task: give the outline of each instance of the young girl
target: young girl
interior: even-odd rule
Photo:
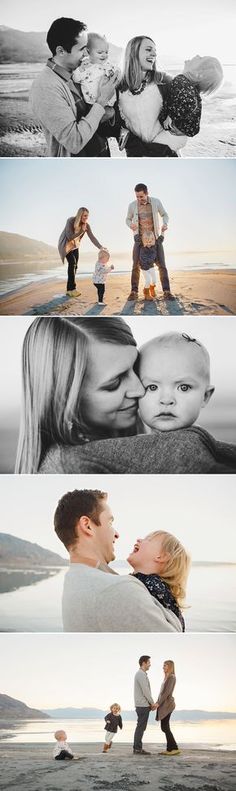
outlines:
[[[98,304],[101,305],[103,304],[103,299],[105,291],[105,283],[108,273],[114,270],[114,265],[107,266],[110,257],[109,252],[105,249],[99,249],[98,259],[95,265],[95,270],[93,276],[93,282],[98,293]]]
[[[104,753],[108,751],[111,747],[114,736],[117,732],[118,726],[121,730],[123,726],[122,719],[120,712],[121,712],[121,708],[119,704],[115,703],[110,706],[110,711],[104,718],[106,723],[105,726],[106,733],[105,737],[105,741],[103,749]]]
[[[85,100],[88,104],[95,104],[97,97],[99,84],[102,77],[110,77],[114,75],[117,67],[108,60],[109,45],[106,38],[97,33],[89,33],[88,36],[87,49],[89,58],[85,58],[83,63],[73,73],[73,80],[75,83],[79,83]],[[107,106],[113,107],[116,100],[116,94],[115,91],[111,99],[107,102]]]
[[[189,60],[185,61],[183,73],[176,76],[168,86],[167,97],[164,103],[163,109],[159,119],[163,125],[165,130],[169,130],[172,135],[184,135],[192,137],[199,133],[202,107],[201,93],[209,95],[219,87],[223,78],[223,72],[221,64],[216,58],[208,56],[202,57],[198,55]],[[160,132],[155,139],[155,142],[162,143],[166,138],[166,132]]]
[[[134,576],[138,578],[145,586],[149,590],[150,594],[160,602],[164,608],[170,609],[179,619],[182,627],[182,631],[185,631],[185,622],[181,611],[186,595],[186,586],[190,563],[190,558],[184,548],[176,537],[169,533],[164,531],[155,531],[142,540],[138,539],[132,552],[127,559],[134,569]]]

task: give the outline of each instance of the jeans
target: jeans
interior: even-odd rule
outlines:
[[[167,744],[167,750],[168,752],[175,749],[178,749],[178,746],[170,729],[169,720],[170,722],[171,713],[161,720],[161,730],[165,733]]]
[[[169,291],[170,289],[169,279],[165,261],[165,257],[163,245],[160,237],[156,240],[157,262],[161,284],[163,291]],[[133,256],[133,264],[131,276],[131,287],[132,291],[138,293],[140,274],[139,254],[140,248],[140,243],[139,236],[135,235],[134,239]]]
[[[142,748],[142,738],[147,726],[150,710],[149,706],[144,707],[136,707],[137,719],[137,724],[134,735],[134,740],[133,749],[140,751]]]
[[[99,302],[103,302],[103,299],[105,291],[105,284],[99,283],[101,284],[94,284],[97,290],[98,294],[98,300]]]
[[[66,257],[68,264],[67,290],[68,291],[72,291],[76,288],[75,275],[77,268],[79,253],[78,249],[75,249],[67,254]]]

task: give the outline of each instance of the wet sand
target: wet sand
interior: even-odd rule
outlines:
[[[144,301],[143,290],[143,278],[140,287],[139,298],[137,302],[126,301],[130,291],[130,277],[129,273],[108,276],[103,307],[97,304],[97,293],[90,277],[85,277],[77,280],[77,286],[82,295],[78,298],[70,298],[65,295],[66,279],[54,281],[53,274],[49,280],[32,284],[0,298],[0,315],[86,315],[90,316],[137,315],[236,315],[236,270],[226,269],[219,269],[213,270],[206,270],[170,272],[170,278],[171,290],[175,297],[174,301],[169,301],[164,298],[159,283],[157,289],[157,298],[153,301]]]
[[[144,745],[152,752],[151,756],[133,756],[131,745],[123,744],[113,745],[109,753],[102,754],[102,744],[73,744],[72,748],[79,761],[57,762],[52,758],[53,745],[45,744],[21,744],[5,743],[0,743],[1,766],[0,789],[13,788],[19,791],[71,791],[129,791],[137,791],[142,787],[150,791],[235,791],[236,752],[195,749],[190,747],[184,748],[179,756],[162,756],[158,754],[162,748],[156,744]]]

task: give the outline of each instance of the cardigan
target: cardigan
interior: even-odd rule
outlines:
[[[78,231],[79,230],[75,231],[74,226],[75,217],[70,217],[67,221],[65,227],[61,233],[59,239],[58,244],[58,248],[59,254],[63,263],[66,256],[66,242],[74,239],[78,237]],[[86,232],[91,241],[98,249],[102,249],[103,246],[101,245],[93,234],[91,228],[89,224],[87,224],[86,231],[81,235],[81,239]]]
[[[172,695],[176,682],[176,676],[172,673],[165,677],[161,687],[157,702],[159,704],[156,715],[156,720],[162,721],[167,715],[172,713],[175,708],[175,701]]]
[[[168,225],[169,217],[163,205],[159,199],[149,196],[149,200],[151,204],[152,208],[154,231],[156,240],[160,234],[159,214],[161,215],[163,223],[164,224]],[[126,222],[129,228],[133,224],[139,225],[138,202],[135,200],[129,204],[127,213]],[[133,232],[135,236],[138,232],[137,230]]]

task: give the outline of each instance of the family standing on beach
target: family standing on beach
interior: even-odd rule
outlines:
[[[133,748],[133,754],[138,755],[151,756],[150,752],[144,749],[142,739],[148,723],[150,711],[156,711],[156,721],[160,723],[162,732],[166,735],[166,750],[161,750],[160,755],[165,756],[175,756],[181,754],[170,727],[170,717],[175,708],[175,701],[173,696],[173,692],[176,683],[175,668],[173,660],[166,660],[163,665],[164,679],[162,683],[157,701],[155,703],[151,692],[150,682],[147,673],[151,666],[150,655],[142,655],[139,659],[139,668],[135,675],[134,682],[134,700],[137,717],[137,723],[134,735]],[[105,717],[105,740],[102,753],[106,753],[111,749],[112,745],[113,739],[119,728],[122,729],[123,725],[121,714],[121,706],[117,703],[110,705],[110,710]],[[57,730],[54,735],[57,743],[52,756],[57,760],[70,760],[74,758],[72,751],[67,742],[67,736],[64,730]]]
[[[155,287],[157,282],[155,265],[158,267],[164,298],[170,300],[175,299],[171,293],[163,246],[164,234],[168,227],[169,218],[160,200],[149,196],[147,185],[140,183],[134,187],[136,200],[129,204],[127,214],[126,223],[134,234],[133,261],[131,280],[131,291],[128,297],[128,301],[136,301],[138,297],[140,270],[142,270],[145,282],[144,293],[144,300],[153,301],[156,297],[156,291]],[[110,256],[109,252],[94,236],[88,223],[89,210],[82,206],[77,212],[76,216],[68,218],[66,225],[59,238],[58,249],[63,264],[66,257],[68,265],[67,289],[66,294],[70,297],[80,297],[81,293],[76,286],[75,276],[78,263],[80,243],[85,233],[95,246],[99,249],[98,258],[93,276],[93,282],[97,290],[98,304],[102,305],[105,292],[105,284],[108,273],[114,270],[114,265],[108,265]],[[162,220],[162,226],[160,230],[160,216]]]
[[[197,55],[185,62],[183,72],[172,78],[164,72],[156,71],[156,45],[152,38],[145,36],[136,36],[127,43],[122,71],[109,61],[109,44],[99,32],[87,33],[87,25],[75,19],[62,17],[53,22],[47,34],[47,43],[52,56],[33,84],[31,91],[31,101],[34,114],[44,130],[47,144],[47,155],[54,157],[111,157],[109,139],[115,138],[128,157],[177,157],[189,138],[199,133],[202,107],[201,94],[209,95],[219,87],[224,77],[220,62],[214,57]]]

